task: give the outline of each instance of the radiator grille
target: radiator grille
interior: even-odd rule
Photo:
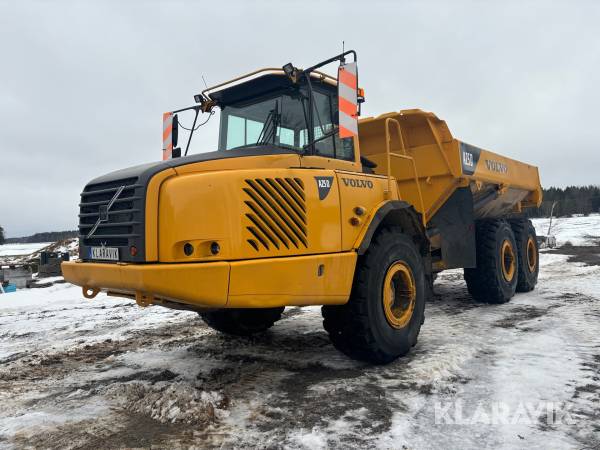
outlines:
[[[140,191],[141,185],[137,184],[137,177],[103,183],[88,185],[81,194],[81,198],[79,218],[79,238],[84,246],[100,246],[127,247],[130,243],[130,239],[140,238],[143,232],[142,227],[143,223],[142,216],[142,195]],[[103,219],[99,222],[97,221],[102,213]],[[120,194],[115,198],[116,193]]]
[[[246,186],[242,189],[246,195],[244,203],[247,207],[246,217],[248,221],[246,229],[249,234],[247,241],[256,251],[276,249],[307,248],[307,223],[304,184],[302,180],[298,178],[245,179]]]

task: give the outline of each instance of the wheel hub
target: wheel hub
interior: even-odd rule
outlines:
[[[532,274],[535,271],[537,262],[537,250],[536,245],[533,238],[529,237],[527,244],[527,262],[529,270]]]
[[[516,270],[516,261],[513,247],[510,241],[504,240],[502,244],[501,251],[501,263],[503,276],[506,281],[510,282],[513,280]]]
[[[416,288],[413,274],[409,266],[404,261],[397,261],[388,268],[384,281],[383,292],[383,306],[386,319],[391,326],[398,329],[404,328],[409,322],[412,316],[414,310],[416,298]]]

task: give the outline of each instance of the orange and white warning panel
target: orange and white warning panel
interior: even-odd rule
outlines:
[[[167,160],[172,158],[173,142],[172,143],[173,121],[173,112],[167,112],[163,114],[163,139],[162,160]]]
[[[339,112],[339,134],[340,138],[354,137],[358,135],[358,118],[357,77],[357,64],[355,62],[340,65],[338,71],[338,90]]]

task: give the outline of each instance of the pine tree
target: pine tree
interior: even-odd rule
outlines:
[[[0,226],[0,245],[4,244],[5,241],[4,230],[2,226]]]

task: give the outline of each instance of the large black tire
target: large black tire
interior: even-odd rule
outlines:
[[[253,334],[262,332],[270,328],[277,321],[281,318],[284,307],[276,308],[248,309],[223,309],[215,311],[205,312],[200,312],[199,314],[207,325],[220,332],[240,336],[247,336]]]
[[[507,302],[515,295],[518,278],[518,264],[517,247],[513,231],[506,220],[492,219],[478,221],[476,229],[476,268],[464,268],[464,276],[469,292],[475,300],[479,302],[499,304]],[[508,251],[512,255],[507,258]]]
[[[387,228],[378,233],[367,251],[358,261],[350,301],[342,306],[322,306],[323,324],[334,346],[349,357],[377,364],[384,364],[408,353],[412,346],[416,344],[421,325],[424,319],[425,295],[425,280],[423,259],[412,239],[397,228]],[[391,315],[393,310],[400,318],[387,319],[386,312]],[[389,299],[388,307],[384,306],[385,298]],[[397,320],[395,327],[390,320]],[[386,294],[383,289],[390,289]]]
[[[518,280],[516,288],[516,292],[527,292],[532,291],[537,283],[539,268],[539,250],[535,228],[530,220],[524,219],[517,219],[509,221],[515,237],[519,262]]]

